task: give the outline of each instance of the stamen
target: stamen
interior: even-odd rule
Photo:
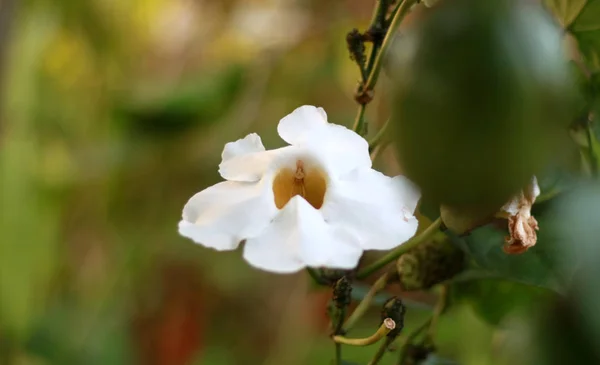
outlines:
[[[324,197],[327,187],[326,174],[317,166],[310,165],[306,166],[303,160],[297,159],[295,169],[291,168],[283,168],[279,170],[273,181],[273,189],[275,204],[278,209],[282,209],[294,196],[299,195],[315,208],[320,209],[323,203]]]
[[[305,176],[304,166],[304,162],[301,160],[297,160],[296,162],[296,166],[295,179],[298,180],[303,180]]]

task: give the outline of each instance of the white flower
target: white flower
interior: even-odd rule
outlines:
[[[527,187],[521,191],[501,208],[500,216],[506,217],[508,220],[509,236],[506,237],[505,241],[504,252],[511,254],[519,254],[524,252],[537,243],[537,235],[536,231],[539,229],[537,220],[531,214],[531,208],[540,192],[536,177],[534,175]]]
[[[179,233],[198,243],[219,250],[234,250],[245,240],[243,256],[251,265],[269,271],[284,273],[295,272],[307,266],[347,269],[355,268],[364,249],[387,250],[399,245],[414,235],[418,224],[417,219],[413,216],[420,194],[414,185],[402,176],[390,178],[372,169],[366,140],[343,126],[328,123],[325,110],[311,106],[302,106],[278,122],[278,133],[290,146],[266,151],[258,134],[251,134],[240,140],[225,144],[219,171],[225,181],[208,188],[193,196],[184,207],[182,220],[179,224]]]

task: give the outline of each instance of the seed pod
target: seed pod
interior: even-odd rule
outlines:
[[[465,257],[463,251],[453,245],[447,241],[431,241],[421,245],[402,255],[397,262],[397,270],[401,287],[406,291],[428,289],[435,285],[451,278],[462,271],[465,265]]]

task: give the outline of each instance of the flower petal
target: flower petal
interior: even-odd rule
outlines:
[[[225,181],[208,188],[194,195],[186,204],[183,211],[183,219],[179,224],[179,233],[193,240],[197,243],[219,250],[234,250],[242,240],[260,233],[277,213],[270,186],[262,182],[254,183],[231,182]]]
[[[295,272],[306,266],[348,269],[354,268],[357,264],[362,252],[356,239],[347,232],[327,224],[318,210],[314,209],[308,202],[299,196],[294,196],[266,230],[258,236],[247,240],[244,250],[244,257],[250,264],[261,269],[274,272],[285,273]]]
[[[361,247],[365,249],[387,250],[396,247],[410,238],[415,234],[419,222],[413,215],[420,194],[414,185],[407,179],[403,177],[390,178],[372,169],[361,169],[347,175],[345,179],[338,180],[331,183],[326,197],[326,201],[322,208],[323,215],[330,224],[342,227],[359,238]]]
[[[227,180],[238,181],[252,182],[260,180],[267,168],[271,160],[273,155],[272,151],[266,152],[260,137],[256,133],[252,133],[241,139],[226,144],[222,153],[222,161],[219,166],[219,172],[222,177]]]
[[[259,135],[255,133],[251,133],[245,137],[234,142],[230,142],[226,144],[222,153],[222,160],[225,161],[238,156],[250,153],[257,152],[264,152],[265,148]]]
[[[533,203],[540,194],[541,192],[540,188],[538,184],[536,176],[533,176],[531,180],[529,185],[527,187],[525,193],[526,198],[532,202],[533,205]]]
[[[297,108],[291,113],[280,120],[277,129],[279,134],[283,140],[292,145],[298,145],[306,143],[309,135],[315,131],[326,127],[328,123],[327,120],[327,116],[324,109],[306,105]]]
[[[323,109],[312,106],[303,106],[298,108],[279,122],[278,131],[283,140],[295,146],[307,147],[314,150],[318,154],[325,158],[333,173],[342,174],[357,168],[371,168],[371,162],[367,141],[359,135],[343,126],[327,122],[327,115]]]

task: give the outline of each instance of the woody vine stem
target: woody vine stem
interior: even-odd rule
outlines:
[[[367,30],[363,34],[356,29],[348,33],[346,40],[351,59],[357,64],[361,77],[354,97],[359,106],[353,127],[354,131],[363,136],[368,133],[368,123],[365,117],[366,108],[373,98],[376,84],[387,52],[399,26],[412,7],[419,0],[377,0],[371,21]],[[369,364],[376,365],[394,341],[402,327],[402,323],[395,324],[394,319],[402,321],[403,311],[401,304],[389,312],[392,318],[385,318],[376,332],[367,338],[346,338],[345,335],[368,309],[374,296],[386,286],[391,275],[386,273],[379,278],[351,315],[346,319],[347,310],[350,303],[351,281],[345,276],[335,282],[333,299],[328,313],[331,319],[332,336],[335,346],[334,365],[342,365],[342,345],[367,346],[376,343],[385,338]],[[428,240],[439,230],[442,222],[438,219],[422,232],[404,244],[363,269],[356,274],[356,279],[364,279],[381,269],[407,251]],[[384,139],[388,123],[383,126],[369,142],[369,149],[374,160],[386,143]],[[316,282],[324,283],[315,270],[309,268],[309,273]],[[368,57],[366,55],[366,43],[371,45]]]

